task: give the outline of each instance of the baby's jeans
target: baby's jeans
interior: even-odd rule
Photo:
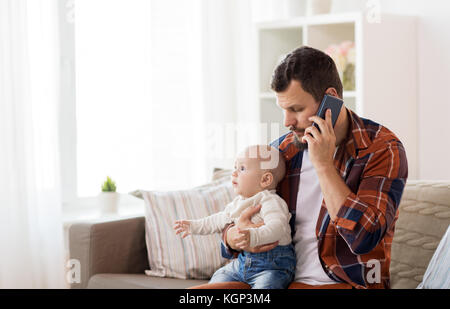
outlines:
[[[245,252],[240,253],[238,257],[216,271],[213,275],[209,283],[237,281],[248,283],[254,289],[282,289],[287,288],[294,278],[296,265],[296,257],[294,248],[291,244],[286,246],[278,246],[271,250],[266,252],[256,253]]]

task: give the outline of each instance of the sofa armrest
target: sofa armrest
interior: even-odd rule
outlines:
[[[69,241],[70,259],[77,259],[80,263],[80,283],[72,283],[70,288],[85,288],[90,278],[94,275],[100,273],[144,273],[145,269],[149,269],[145,239],[145,217],[134,217],[136,218],[122,219],[114,221],[101,222],[79,223],[72,224],[69,228]]]

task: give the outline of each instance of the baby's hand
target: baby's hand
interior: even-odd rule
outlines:
[[[242,230],[238,228],[238,230],[237,228],[238,236],[234,239],[238,248],[245,251],[249,248],[250,244],[250,231],[248,230]]]
[[[186,220],[178,220],[174,222],[174,230],[176,231],[176,235],[180,234],[180,233],[184,232],[184,234],[182,236],[183,239],[189,235],[190,235],[190,221]]]

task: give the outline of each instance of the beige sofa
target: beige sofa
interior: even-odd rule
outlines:
[[[145,237],[144,217],[138,217],[123,220],[92,223],[81,223],[73,224],[69,229],[69,237],[70,259],[79,259],[81,267],[81,283],[72,283],[72,288],[148,288],[153,289],[184,288],[208,282],[203,280],[184,280],[180,279],[151,277],[144,274],[144,270],[148,269],[148,264]],[[394,239],[392,246],[391,283],[391,288],[416,288],[421,281],[427,266],[442,237],[450,223],[450,182],[410,181],[406,185],[400,206],[400,212],[396,227]]]

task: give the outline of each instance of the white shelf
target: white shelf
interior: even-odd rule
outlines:
[[[276,94],[272,92],[261,92],[259,96],[260,99],[276,99]],[[344,91],[343,93],[343,97],[346,98],[355,98],[357,94],[356,95],[356,91]]]
[[[323,50],[332,44],[337,44],[349,40],[355,42],[355,89],[351,91],[344,90],[343,94],[345,106],[353,110],[360,116],[382,124],[393,131],[403,143],[407,152],[410,177],[414,178],[417,172],[417,112],[415,92],[416,86],[416,24],[415,17],[381,14],[379,23],[371,23],[363,12],[353,12],[349,13],[309,16],[256,24],[257,42],[256,54],[257,73],[259,84],[256,94],[258,104],[254,107],[261,123],[279,123],[281,133],[284,129],[281,110],[271,105],[276,103],[276,97],[270,88],[270,80],[277,64],[286,54],[304,45]],[[262,143],[271,141],[269,136],[268,140],[259,139]]]
[[[264,93],[260,93],[260,99],[276,99],[276,97],[275,93],[271,92],[262,92]]]
[[[356,91],[343,91],[343,97],[346,98],[356,98],[357,94],[356,95]]]
[[[265,29],[285,29],[302,27],[306,25],[323,25],[345,23],[351,23],[357,21],[361,16],[361,12],[347,12],[349,13],[335,14],[326,14],[310,16],[298,17],[282,20],[268,21],[262,22],[257,24],[258,29],[262,30]]]

